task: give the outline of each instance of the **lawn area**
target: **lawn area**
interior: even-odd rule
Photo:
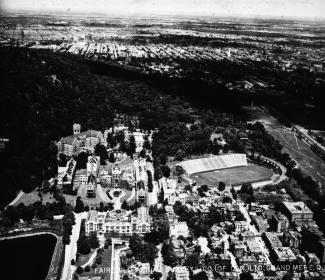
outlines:
[[[288,132],[270,131],[270,133],[274,138],[278,139],[283,146],[283,152],[287,152],[296,162],[298,162],[299,166],[306,175],[311,175],[317,183],[318,183],[323,187],[325,187],[325,164],[323,160],[315,153],[309,148],[307,144],[298,138],[292,133]]]
[[[29,193],[24,193],[20,199],[15,203],[16,206],[20,204],[21,203],[25,204],[26,206],[34,203],[38,201],[40,201],[40,197],[38,196],[38,192],[39,191],[35,190]],[[42,193],[43,204],[57,202],[49,192],[47,193]],[[65,198],[66,202],[74,206],[76,198],[76,196],[69,195],[63,194],[64,198]]]
[[[110,280],[111,263],[112,253],[112,246],[110,246],[106,249],[102,249],[104,250],[102,254],[102,260],[100,264],[97,264],[97,267],[93,269],[92,267],[89,272],[85,272],[85,271],[80,275],[84,277],[89,276],[100,276],[103,278],[101,279]],[[92,254],[88,255],[87,254],[88,258],[84,263],[88,260],[91,255]],[[79,260],[78,263],[79,265]]]
[[[102,264],[99,266],[105,268],[109,268],[109,270],[110,272],[112,268],[111,267],[112,251],[112,246],[109,246],[108,249],[105,249],[102,256]],[[106,280],[110,280],[110,273],[105,273],[105,278]]]
[[[76,266],[81,266],[85,264],[89,259],[95,251],[93,248],[90,253],[86,255],[84,255],[80,254],[78,258],[78,261],[76,262]]]

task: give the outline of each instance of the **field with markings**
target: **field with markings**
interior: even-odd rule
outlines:
[[[217,186],[219,182],[223,182],[227,185],[234,185],[232,186],[240,185],[244,183],[250,183],[264,181],[270,179],[274,173],[271,170],[261,166],[253,165],[249,165],[247,166],[243,166],[225,169],[206,172],[197,173],[191,175],[191,179],[195,181],[200,185],[205,184],[212,187]]]

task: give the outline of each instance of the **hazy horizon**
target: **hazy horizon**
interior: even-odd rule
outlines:
[[[288,0],[284,1],[280,0],[268,0],[264,1],[258,0],[176,0],[121,0],[117,2],[109,0],[97,0],[95,4],[88,0],[55,0],[51,1],[41,0],[3,0],[0,7],[2,13],[10,13],[14,12],[21,13],[61,13],[69,15],[79,14],[96,15],[145,16],[180,16],[221,17],[265,18],[286,19],[325,19],[324,10],[325,12],[325,1],[319,0]]]

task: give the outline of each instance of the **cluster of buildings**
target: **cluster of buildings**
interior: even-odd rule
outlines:
[[[258,93],[267,90],[277,93],[277,85],[287,80],[279,81],[279,77],[265,76],[249,73],[249,75],[243,75],[240,79],[234,80],[232,75],[218,73],[206,67],[206,62],[227,62],[241,66],[261,67],[261,74],[265,68],[274,71],[293,72],[299,69],[318,74],[324,73],[324,66],[323,51],[318,48],[322,41],[314,41],[310,35],[300,38],[281,36],[264,36],[269,34],[255,30],[256,34],[238,34],[223,32],[219,32],[215,29],[211,32],[199,30],[188,30],[164,28],[159,28],[159,36],[165,36],[171,39],[175,36],[186,36],[188,44],[181,45],[172,43],[166,44],[162,40],[157,41],[157,30],[145,30],[146,35],[149,42],[143,43],[142,33],[130,33],[120,29],[115,31],[92,27],[91,35],[86,26],[82,32],[79,25],[78,32],[71,31],[71,36],[62,42],[62,33],[70,34],[70,32],[59,32],[58,43],[53,40],[53,44],[47,42],[43,45],[40,37],[30,42],[5,40],[1,41],[0,45],[9,45],[13,44],[23,47],[27,47],[35,49],[49,49],[56,52],[70,53],[84,56],[89,58],[115,62],[120,65],[131,67],[145,73],[164,73],[171,76],[182,77],[199,73],[204,78],[216,84],[222,84],[231,90],[246,91]],[[40,33],[44,32],[48,33],[47,26],[38,26],[33,35],[38,37]],[[218,47],[199,43],[204,37],[215,41]],[[131,43],[128,39],[136,37],[141,37],[141,42]],[[51,29],[51,37],[56,38],[57,29]],[[314,82],[322,81],[321,74]],[[28,29],[33,30],[36,26],[32,25]],[[200,66],[202,71],[196,71]],[[18,35],[10,34],[11,37]],[[154,42],[149,41],[153,38]]]
[[[78,190],[81,186],[85,186],[87,191],[87,197],[96,197],[96,192],[97,184],[99,183],[98,178],[100,166],[100,157],[96,156],[88,156],[88,160],[86,164],[86,169],[76,169],[76,162],[72,156],[68,162],[74,162],[74,171],[73,175],[69,181],[69,182],[63,183],[63,187],[67,190]],[[58,178],[60,178],[60,173],[58,173]],[[60,180],[58,180],[59,184],[60,186]],[[59,167],[60,172],[61,167]]]
[[[103,132],[94,130],[89,130],[82,132],[80,124],[73,124],[73,135],[61,138],[57,143],[58,151],[58,155],[63,154],[69,159],[66,167],[58,166],[58,184],[76,190],[86,186],[86,193],[89,198],[96,196],[96,188],[99,183],[102,187],[123,188],[131,189],[136,186],[136,182],[142,181],[147,183],[144,185],[147,186],[148,176],[149,171],[153,177],[153,168],[152,163],[147,162],[146,160],[138,156],[144,145],[145,139],[151,142],[151,136],[139,131],[130,132],[127,126],[119,123],[121,116],[116,120],[117,124],[113,128],[107,129]],[[111,147],[107,141],[108,134],[115,135],[120,132],[124,132],[125,141],[129,141],[130,137],[133,136],[135,141],[136,149],[133,160],[128,157],[124,154],[120,152],[117,143],[117,147]],[[106,165],[100,165],[100,156],[94,156],[95,148],[99,144],[106,148],[108,153],[114,155],[115,163],[106,162]],[[76,168],[76,157],[84,151],[88,156],[88,160],[85,168]],[[140,192],[137,198],[148,200],[148,193],[144,199],[144,194]],[[155,190],[157,193],[157,183],[153,181]],[[151,195],[154,203],[158,200]],[[136,120],[130,120],[136,125]]]
[[[158,204],[158,197],[163,195],[164,205],[159,206],[164,208],[168,222],[169,242],[177,259],[177,265],[173,267],[165,266],[166,271],[172,271],[177,280],[190,280],[190,273],[186,266],[187,260],[197,254],[199,266],[208,265],[222,267],[222,271],[218,271],[219,279],[238,279],[244,267],[250,267],[250,272],[258,279],[265,276],[265,271],[259,271],[257,267],[268,267],[279,275],[286,274],[280,267],[299,265],[316,267],[325,263],[325,238],[315,223],[312,211],[302,202],[285,201],[276,209],[271,205],[263,205],[253,202],[245,206],[240,200],[234,199],[232,187],[227,185],[223,191],[213,188],[202,188],[201,186],[187,185],[173,177],[154,180],[154,169],[151,162],[135,153],[133,159],[123,156],[117,149],[113,151],[118,161],[101,166],[99,156],[93,155],[94,148],[99,143],[108,148],[104,135],[121,131],[128,135],[127,127],[118,126],[115,132],[111,129],[104,133],[91,131],[80,133],[80,126],[74,124],[74,135],[60,140],[58,147],[70,158],[65,167],[59,167],[58,182],[63,185],[71,184],[85,187],[88,198],[96,197],[96,189],[98,185],[115,189],[132,190],[133,196],[132,203],[138,202],[142,205],[135,211],[124,210],[119,207],[107,212],[92,210],[88,212],[85,224],[86,235],[95,232],[100,236],[113,233],[128,236],[135,234],[142,236],[153,229],[153,221],[149,214],[149,206]],[[176,203],[184,205],[189,210],[208,216],[212,207],[219,213],[221,221],[209,228],[207,236],[194,237],[193,230],[186,222],[180,220],[173,207]],[[222,157],[216,157],[183,162],[184,167],[188,173],[207,168],[213,169],[228,166],[247,165],[246,155],[236,154]],[[128,273],[133,279],[146,280],[150,278],[150,264],[134,260],[128,268]],[[76,169],[76,162],[72,156],[86,150],[89,155],[85,169]],[[315,276],[325,276],[322,271],[305,271],[296,271],[296,276],[308,280]],[[136,139],[138,151],[142,149],[144,137],[139,134]],[[154,268],[159,271],[163,264],[156,259]],[[206,272],[209,278],[217,276],[211,272]]]
[[[81,125],[74,122],[73,127],[73,135],[61,138],[57,143],[58,150],[58,154],[63,154],[67,156],[76,156],[82,152],[93,154],[96,146],[98,143],[108,148],[107,137],[109,132],[114,134],[121,131],[124,133],[126,142],[132,135],[135,138],[136,150],[137,153],[143,149],[146,134],[138,130],[133,132],[129,131],[128,126],[118,126],[108,129],[103,132],[95,130],[87,130],[81,133]],[[151,139],[151,135],[149,135],[149,139]]]
[[[245,206],[240,200],[234,199],[232,186],[226,186],[224,190],[185,184],[172,177],[154,180],[154,169],[152,163],[135,153],[133,159],[120,155],[118,150],[114,151],[118,162],[101,166],[99,156],[89,155],[85,169],[76,170],[76,163],[72,156],[74,152],[86,151],[91,155],[97,142],[107,146],[104,139],[105,133],[114,133],[112,129],[102,133],[85,133],[86,137],[81,137],[79,125],[74,125],[73,147],[67,147],[63,138],[58,146],[67,154],[71,156],[66,167],[60,167],[59,180],[61,184],[74,182],[87,187],[87,197],[96,197],[96,188],[98,184],[115,189],[128,188],[134,192],[134,201],[140,202],[141,206],[135,211],[124,210],[120,208],[105,212],[94,210],[89,210],[85,224],[86,234],[96,233],[103,236],[114,233],[126,236],[137,234],[142,236],[153,229],[153,221],[149,214],[149,206],[158,204],[158,197],[163,195],[164,204],[159,206],[164,208],[166,217],[168,221],[169,242],[177,259],[177,265],[173,267],[165,266],[166,271],[172,271],[177,280],[190,280],[190,273],[186,266],[187,260],[196,255],[200,266],[209,265],[224,268],[218,272],[218,279],[238,279],[244,267],[248,267],[256,279],[266,276],[264,271],[258,270],[257,267],[267,267],[283,276],[286,272],[282,267],[298,265],[308,266],[312,265],[316,267],[325,263],[325,238],[315,223],[313,213],[302,201],[297,202],[285,201],[275,209],[272,205],[263,205],[253,202]],[[180,220],[174,209],[175,203],[180,204],[204,217],[209,216],[212,206],[220,217],[220,221],[212,225],[208,230],[207,236],[195,237],[193,230],[186,222]],[[183,162],[184,166],[188,173],[207,168],[213,169],[228,166],[247,165],[246,155],[236,154],[219,157]],[[150,278],[150,264],[134,260],[128,268],[128,273],[133,279],[146,280]],[[304,270],[295,272],[294,276],[301,277],[305,280],[312,279],[315,275],[321,277],[325,276],[324,271],[312,271]],[[154,268],[159,271],[163,265],[162,261],[156,260]],[[118,125],[117,131],[123,131],[127,136],[127,128]],[[137,146],[142,149],[143,137],[139,136]],[[211,279],[217,275],[211,271],[206,273]]]
[[[186,191],[170,179],[163,178],[159,180],[159,188],[163,187],[168,203],[165,208],[169,223],[170,242],[173,244],[174,252],[179,260],[176,269],[188,270],[183,261],[190,255],[191,246],[180,244],[189,238],[193,238],[193,243],[201,245],[201,252],[199,258],[199,262],[201,266],[209,263],[213,266],[223,267],[223,271],[218,271],[218,278],[211,271],[206,274],[212,279],[238,279],[241,272],[248,267],[256,280],[267,276],[263,270],[259,270],[260,267],[266,267],[274,271],[279,276],[284,276],[289,268],[293,268],[295,279],[317,279],[314,277],[325,277],[324,271],[320,268],[325,262],[325,238],[315,223],[312,211],[302,201],[294,202],[284,201],[279,209],[275,209],[272,205],[262,205],[254,202],[246,206],[239,201],[233,199],[232,193],[228,187],[223,191],[210,189],[201,198],[195,187]],[[221,222],[213,225],[210,229],[208,239],[204,238],[207,245],[204,246],[198,242],[199,238],[195,238],[192,231],[185,222],[179,221],[179,217],[175,214],[173,206],[178,200],[189,209],[208,214],[211,206],[215,207],[225,219]],[[190,279],[185,271],[182,276],[178,275],[175,279]],[[294,270],[298,265],[300,270]],[[306,268],[301,270],[301,266]]]
[[[255,203],[251,203],[249,211],[250,217],[267,248],[269,258],[272,264],[277,269],[277,273],[281,274],[281,268],[285,267],[289,265],[297,274],[297,279],[314,279],[314,277],[320,277],[321,280],[325,275],[324,270],[315,268],[325,263],[325,239],[315,222],[313,212],[302,201],[292,202],[286,201],[281,203],[280,209],[275,209],[267,205],[260,205]],[[294,269],[295,265],[299,265],[303,267],[308,267],[307,269],[299,270]]]

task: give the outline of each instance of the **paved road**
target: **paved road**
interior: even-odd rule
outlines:
[[[112,255],[111,272],[111,280],[120,280],[120,256],[121,252],[129,248],[128,245],[127,245],[117,249],[114,249],[114,247],[112,247],[113,249]]]
[[[161,252],[162,245],[160,243],[157,247],[158,251],[158,255],[155,259],[154,266],[154,270],[158,272],[161,272],[163,275],[162,279],[166,279],[166,276],[168,275],[164,275],[163,270],[164,272],[163,265],[164,267],[163,262],[163,260]]]
[[[266,247],[265,244],[260,236],[260,235],[260,234],[254,225],[251,224],[252,221],[247,210],[243,205],[241,202],[239,205],[239,209],[243,214],[248,224],[249,230],[253,232],[255,235],[259,235],[259,236],[255,237],[255,239],[257,242],[261,250],[266,259],[266,263],[271,266],[271,268],[275,269],[275,268],[270,260],[269,256],[269,252]]]
[[[103,202],[110,203],[111,201],[108,197],[107,195],[102,188],[100,184],[97,184],[97,187],[96,192],[98,196]]]
[[[112,238],[112,252],[111,265],[110,276],[110,280],[120,280],[120,255],[121,251],[125,250],[129,248],[129,242],[123,239],[119,238]],[[115,246],[118,244],[123,244],[121,243],[125,243],[125,246],[121,248],[117,249],[115,249]]]
[[[71,280],[72,278],[73,273],[76,268],[76,267],[71,265],[71,260],[75,258],[77,250],[77,240],[78,242],[80,232],[81,220],[86,218],[88,213],[84,212],[78,214],[74,213],[75,217],[75,224],[72,229],[72,233],[70,237],[70,244],[66,245],[65,250],[65,256],[64,265],[61,277],[61,280]]]

